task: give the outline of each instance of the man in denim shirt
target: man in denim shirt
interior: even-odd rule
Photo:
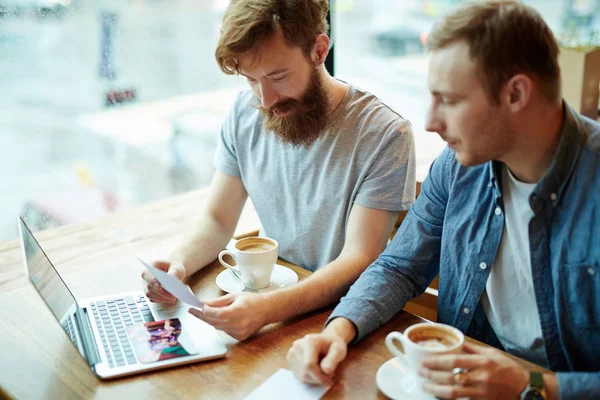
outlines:
[[[428,83],[433,98],[427,120],[427,130],[437,132],[449,145],[433,164],[420,194],[389,247],[362,275],[332,313],[323,332],[296,341],[288,354],[288,361],[297,378],[308,383],[331,383],[336,366],[345,358],[348,343],[357,341],[393,317],[409,300],[421,294],[439,272],[438,322],[455,326],[469,336],[549,368],[558,374],[535,375],[498,350],[467,344],[463,355],[437,356],[425,361],[418,373],[430,380],[423,387],[425,391],[441,398],[478,398],[567,399],[600,398],[600,173],[600,124],[577,114],[561,97],[557,44],[543,20],[533,9],[513,1],[489,1],[463,6],[442,20],[429,35],[427,44],[431,54]],[[456,367],[466,369],[466,380],[456,380]]]

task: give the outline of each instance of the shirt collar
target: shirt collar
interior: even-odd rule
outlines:
[[[573,108],[563,101],[563,106],[565,118],[557,150],[548,170],[540,180],[534,191],[538,197],[558,203],[560,201],[569,179],[575,169],[582,150],[588,138],[589,134],[583,124],[580,117]]]
[[[561,198],[566,186],[568,180],[575,168],[580,155],[581,151],[585,144],[589,135],[577,113],[570,105],[563,101],[563,110],[565,117],[563,126],[561,132],[558,146],[553,159],[547,171],[538,183],[534,191],[537,197],[557,203]],[[501,163],[497,161],[489,161],[488,166],[490,180],[498,195],[501,196]]]
[[[502,197],[501,182],[501,163],[497,161],[488,161],[488,166],[490,181],[490,186],[493,186],[496,199]]]

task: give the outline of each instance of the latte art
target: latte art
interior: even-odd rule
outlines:
[[[414,342],[422,347],[435,350],[444,350],[449,348],[453,346],[451,342],[441,339],[431,338],[427,338],[427,339],[419,341]]]
[[[273,245],[261,244],[251,244],[249,245],[239,249],[246,252],[263,252],[271,250],[274,246]]]
[[[408,335],[409,340],[421,347],[429,350],[440,351],[451,349],[457,345],[461,340],[450,330],[447,330],[434,325],[422,326],[421,328],[412,330]]]
[[[267,252],[275,248],[276,244],[268,239],[258,238],[249,238],[241,240],[236,244],[236,248],[241,251],[245,252],[256,253]]]

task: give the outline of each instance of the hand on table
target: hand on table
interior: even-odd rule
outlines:
[[[340,362],[346,357],[347,351],[347,345],[343,338],[333,334],[324,332],[317,334],[310,334],[301,339],[295,341],[288,352],[287,357],[288,365],[298,380],[304,383],[322,385],[332,385],[335,371]]]
[[[268,318],[271,304],[267,298],[261,294],[247,293],[233,293],[217,298],[204,301],[204,306],[203,311],[192,308],[188,310],[191,314],[204,321],[216,328],[225,332],[236,339],[242,341],[250,337],[268,323]]]
[[[419,374],[433,382],[426,382],[423,387],[425,391],[440,398],[447,398],[451,399],[465,397],[476,399],[480,398],[489,399],[499,399],[518,398],[529,382],[529,372],[515,361],[496,349],[465,343],[463,349],[465,354],[443,355],[429,358],[423,361],[423,367],[419,370]],[[462,387],[454,382],[454,375],[451,371],[455,368],[465,368],[468,372],[466,382]]]
[[[160,303],[166,303],[173,304],[177,302],[177,299],[170,293],[164,289],[161,285],[148,270],[144,269],[142,276],[142,284],[143,290],[146,296],[151,302]],[[164,260],[157,260],[159,261],[154,261],[152,265],[156,268],[166,272],[169,274],[174,276],[182,281],[185,279],[186,275],[185,267],[181,263]]]

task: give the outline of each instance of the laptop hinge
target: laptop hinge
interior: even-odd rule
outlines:
[[[81,340],[84,351],[84,355],[90,366],[94,366],[101,361],[100,357],[95,341],[94,341],[92,329],[88,318],[84,309],[78,306],[76,311],[75,320],[77,324],[78,329],[80,333]]]

